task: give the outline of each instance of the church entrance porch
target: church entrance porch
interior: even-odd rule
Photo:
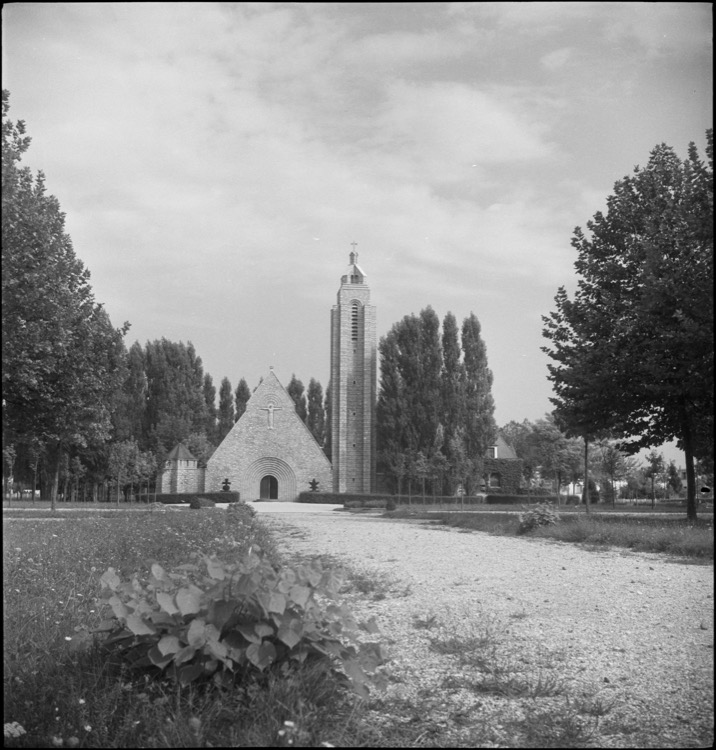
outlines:
[[[273,475],[266,475],[261,479],[260,486],[260,500],[278,500],[278,480]]]

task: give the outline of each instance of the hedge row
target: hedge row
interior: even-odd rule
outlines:
[[[239,502],[241,493],[230,491],[228,492],[198,493],[165,493],[156,495],[156,501],[165,504],[190,504],[193,499],[207,499],[217,503],[222,503]]]

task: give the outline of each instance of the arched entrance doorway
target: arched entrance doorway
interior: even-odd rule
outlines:
[[[272,475],[265,475],[260,482],[260,499],[265,500],[278,500],[278,480]]]

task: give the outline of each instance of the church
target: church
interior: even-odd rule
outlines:
[[[330,370],[332,455],[330,461],[296,412],[294,402],[271,368],[247,402],[246,411],[234,425],[203,468],[182,443],[170,452],[157,489],[158,493],[186,493],[219,492],[227,487],[240,493],[241,500],[296,501],[300,493],[310,491],[358,494],[376,493],[376,427],[377,359],[376,308],[370,304],[370,290],[356,252],[351,252],[347,269],[341,277],[336,303],[331,310]],[[485,492],[514,493],[520,488],[522,462],[499,435],[486,455],[481,490]]]
[[[162,493],[220,492],[228,479],[232,491],[238,491],[242,500],[295,501],[300,493],[312,490],[368,494],[374,490],[376,470],[376,430],[375,417],[377,377],[376,309],[370,302],[370,293],[365,274],[359,266],[357,253],[351,251],[347,269],[341,278],[336,302],[331,311],[331,336],[330,357],[332,458],[330,462],[295,410],[294,402],[271,368],[247,402],[246,410],[211,456],[204,470],[184,445],[178,445],[170,453],[157,490]]]

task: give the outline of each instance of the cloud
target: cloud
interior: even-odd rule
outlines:
[[[572,56],[573,50],[568,47],[555,50],[543,56],[540,61],[545,68],[551,71],[557,70],[565,65]]]

